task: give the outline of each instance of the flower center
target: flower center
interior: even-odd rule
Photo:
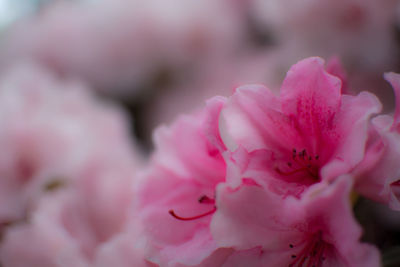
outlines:
[[[320,230],[318,233],[314,234],[306,245],[299,253],[290,255],[292,260],[288,267],[321,267],[326,258],[325,255],[327,251],[328,246],[329,245],[322,240],[322,233]],[[288,245],[292,249],[296,247],[292,244]]]
[[[213,214],[217,209],[215,205],[215,199],[209,198],[208,196],[204,195],[198,199],[198,202],[201,204],[212,204],[214,205],[212,209],[211,210],[201,214],[189,217],[183,217],[178,215],[173,211],[175,210],[169,210],[169,214],[175,218],[176,219],[186,221],[194,220],[199,219],[206,216]]]
[[[307,183],[314,183],[319,181],[319,155],[312,156],[308,154],[306,150],[304,149],[299,152],[295,149],[292,149],[292,155],[291,160],[287,162],[283,168],[278,167],[274,168],[277,173],[284,177],[290,182],[303,182],[307,181]]]

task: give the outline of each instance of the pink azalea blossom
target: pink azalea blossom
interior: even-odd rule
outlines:
[[[317,0],[249,0],[249,12],[257,23],[258,27],[262,29],[268,29],[277,45],[286,56],[280,62],[284,70],[288,69],[294,62],[307,57],[316,56],[328,58],[335,54],[340,57],[349,73],[349,83],[352,89],[358,92],[362,90],[370,91],[377,95],[387,108],[392,104],[392,95],[390,89],[381,78],[383,71],[399,69],[399,45],[397,41],[396,32],[392,29],[399,27],[399,3],[395,0],[382,1],[378,0],[339,0],[335,1]]]
[[[373,119],[371,129],[371,134],[368,142],[367,153],[365,158],[361,164],[356,168],[355,173],[358,177],[356,187],[361,193],[375,200],[389,204],[390,207],[396,210],[400,210],[400,171],[398,165],[398,160],[400,156],[400,75],[393,73],[386,73],[385,78],[393,87],[395,94],[395,100],[396,108],[393,116],[383,115],[377,117]]]
[[[274,193],[254,184],[245,183],[235,189],[226,184],[219,185],[217,192],[217,203],[218,209],[213,218],[211,226],[213,235],[219,246],[226,247],[233,247],[242,251],[228,259],[224,266],[288,266],[292,267],[303,266],[370,266],[380,266],[378,250],[372,246],[360,243],[361,229],[353,217],[349,197],[353,179],[349,177],[340,177],[332,183],[322,183],[313,185],[301,200],[290,196],[284,200]]]
[[[223,146],[218,134],[218,115],[222,105],[222,100],[217,98],[209,102],[206,109],[192,116],[182,116],[169,128],[163,127],[157,130],[155,135],[156,151],[138,189],[138,206],[136,214],[142,222],[149,249],[147,259],[162,266],[196,266],[203,263],[209,258],[221,258],[220,253],[210,233],[209,226],[212,215],[216,210],[214,196],[215,198],[215,186],[225,180],[225,163],[220,152]]]
[[[279,98],[270,91],[261,85],[244,86],[238,89],[225,105],[222,111],[220,127],[222,139],[228,148],[234,152],[231,157],[242,174],[242,178],[248,177],[254,179],[256,183],[272,188],[283,195],[290,194],[300,196],[308,186],[326,180],[331,180],[340,175],[350,172],[364,157],[364,149],[368,136],[369,119],[371,115],[380,111],[381,105],[375,96],[367,92],[363,92],[356,96],[345,95],[341,93],[341,80],[325,71],[322,58],[310,58],[299,62],[290,69],[282,85]],[[239,179],[231,182],[237,185],[241,183]]]
[[[202,67],[198,70],[194,76],[180,84],[176,84],[168,90],[160,90],[152,99],[151,103],[145,107],[146,117],[145,123],[142,127],[153,129],[161,123],[172,122],[177,114],[190,112],[196,108],[200,108],[206,100],[216,95],[227,96],[232,95],[237,87],[244,84],[268,84],[273,92],[278,92],[281,83],[286,73],[287,66],[292,59],[287,55],[291,52],[280,48],[270,49],[266,52],[247,52],[242,55],[226,58],[218,58],[204,62]],[[348,84],[346,73],[338,57],[333,57],[326,63],[326,71],[331,74],[340,77],[342,81],[342,91],[346,93],[350,91]]]

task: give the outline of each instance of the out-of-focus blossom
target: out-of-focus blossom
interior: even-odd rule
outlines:
[[[0,262],[6,266],[87,266],[95,261],[98,248],[124,229],[134,198],[133,188],[138,165],[139,156],[134,150],[123,113],[116,107],[92,98],[85,88],[75,83],[62,82],[36,65],[23,65],[3,74],[0,84],[1,122],[0,138],[3,149],[0,157],[1,185],[1,223],[11,223],[4,230],[2,243],[0,249]]]
[[[0,196],[1,200],[0,209],[0,220],[2,224],[8,224],[27,218],[31,209],[35,208],[36,200],[49,191],[72,184],[80,177],[75,172],[81,171],[83,167],[87,168],[89,164],[96,164],[97,157],[103,161],[116,159],[135,168],[137,157],[133,151],[133,142],[131,142],[124,114],[116,107],[96,100],[78,83],[58,80],[39,66],[27,64],[16,67],[2,74],[0,82],[0,122],[2,126],[0,130],[0,144],[2,148],[0,155]]]
[[[175,0],[166,2],[158,0],[144,1],[140,0],[128,1],[124,0],[112,1],[105,0],[89,2],[60,2],[49,6],[36,16],[27,18],[10,28],[3,41],[0,57],[3,66],[20,59],[32,58],[52,68],[62,75],[77,76],[89,81],[96,88],[112,91],[118,90],[131,91],[136,86],[150,82],[161,69],[188,71],[204,60],[232,53],[238,45],[227,46],[227,44],[238,44],[242,36],[239,11],[232,1],[189,1]]]
[[[396,109],[393,116],[383,115],[374,118],[371,130],[371,136],[368,145],[368,149],[369,153],[363,162],[357,167],[356,172],[360,178],[357,184],[358,190],[374,200],[386,203],[392,208],[396,210],[400,210],[400,171],[398,167],[398,160],[400,156],[400,74],[390,73],[386,73],[385,78],[393,87],[395,94]]]
[[[380,103],[374,95],[364,92],[356,96],[345,95],[341,93],[342,86],[339,78],[329,74],[324,70],[323,61],[319,58],[310,58],[299,62],[290,69],[281,87],[280,97],[276,96],[266,88],[258,85],[241,87],[229,100],[221,112],[221,135],[225,144],[231,151],[235,151],[232,157],[242,173],[242,178],[250,178],[270,189],[272,188],[284,196],[288,194],[299,196],[311,185],[324,180],[331,180],[340,175],[350,172],[364,157],[364,149],[368,136],[369,116],[380,111]],[[240,184],[240,180],[230,180],[235,184]]]
[[[119,234],[115,236],[109,241],[103,244],[98,248],[93,266],[98,267],[107,267],[111,266],[126,267],[157,267],[160,266],[146,259],[146,255],[148,254],[145,237],[143,234],[143,228],[136,214],[131,214],[131,219],[126,222],[125,227]]]
[[[27,222],[20,223],[8,228],[0,248],[0,262],[6,266],[56,266],[60,267],[73,266],[90,266],[95,260],[99,248],[124,229],[133,198],[134,169],[128,165],[115,162],[103,162],[99,161],[94,165],[90,166],[76,177],[76,182],[57,191],[48,193],[41,198],[35,209]]]
[[[255,185],[246,185],[234,190],[226,184],[221,184],[217,191],[217,203],[218,209],[214,216],[211,227],[213,235],[217,243],[223,247],[234,247],[240,250],[253,250],[246,253],[238,254],[225,264],[228,266],[352,266],[380,266],[378,250],[372,246],[360,243],[361,229],[353,218],[349,198],[351,187],[352,179],[348,177],[340,177],[332,183],[324,183],[313,185],[301,200],[291,197],[283,199],[272,192]],[[234,265],[241,261],[241,265]]]
[[[381,72],[398,64],[397,58],[398,52],[394,29],[396,0],[381,1],[377,0],[347,0],[332,1],[304,0],[300,1],[284,0],[265,1],[261,0],[253,0],[249,6],[257,22],[270,30],[277,39],[278,44],[293,44],[292,48],[296,50],[297,56],[304,57],[316,55],[324,57],[329,57],[333,55],[340,55],[347,65],[359,70]]]

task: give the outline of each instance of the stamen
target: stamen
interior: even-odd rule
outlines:
[[[317,232],[319,233],[314,234],[312,238],[308,241],[306,245],[299,254],[292,254],[291,256],[292,262],[287,266],[292,267],[299,267],[308,266],[321,267],[325,258],[324,254],[325,254],[327,244],[322,240],[322,232]],[[291,243],[289,246],[292,248]]]
[[[215,200],[205,195],[201,196],[198,200],[199,203],[206,204],[215,204]]]
[[[308,154],[306,149],[304,149],[299,152],[294,148],[293,147],[292,161],[287,162],[287,166],[292,169],[290,170],[283,170],[278,167],[274,169],[280,174],[286,176],[290,176],[298,173],[305,172],[310,176],[316,180],[320,179],[319,178],[318,171],[318,166],[315,166],[316,162],[314,163],[312,162],[314,158],[318,161],[319,156],[317,155],[314,157]]]
[[[191,217],[183,217],[176,215],[174,211],[173,210],[169,210],[169,214],[175,218],[179,220],[187,221],[192,220],[200,219],[200,218],[213,214],[217,209],[215,205],[212,210],[209,211],[202,214]]]
[[[394,186],[399,186],[400,184],[400,180],[393,182],[389,185]]]

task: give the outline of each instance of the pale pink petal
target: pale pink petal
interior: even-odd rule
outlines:
[[[120,267],[156,267],[159,266],[146,260],[146,249],[147,249],[145,241],[140,235],[142,229],[135,215],[129,222],[124,230],[109,241],[103,244],[98,248],[93,266],[98,267],[107,267],[111,266]]]
[[[357,166],[354,172],[357,180],[356,185],[357,191],[366,196],[376,201],[387,203],[393,209],[400,210],[400,201],[399,182],[400,176],[397,159],[400,157],[400,138],[398,126],[399,124],[399,103],[400,75],[395,73],[385,73],[385,79],[392,85],[395,95],[396,108],[393,116],[383,115],[373,118],[371,127],[364,160]]]
[[[285,203],[280,196],[266,190],[261,187],[254,185],[243,185],[236,189],[229,188],[229,185],[222,184],[218,186],[217,195],[217,210],[211,222],[211,227],[212,233],[219,246],[228,247],[233,247],[240,250],[261,246],[271,249],[276,248],[286,248],[293,239],[296,239],[297,233],[287,231],[286,222],[291,222],[295,218],[304,217],[302,209],[294,209],[289,212],[284,207]],[[284,236],[281,232],[288,232]]]
[[[356,190],[367,197],[380,202],[386,203],[393,209],[400,210],[400,195],[398,191],[398,182],[400,178],[400,172],[398,166],[398,159],[400,156],[400,135],[395,131],[390,131],[393,124],[393,118],[387,115],[382,115],[373,119],[373,130],[377,131],[373,139],[372,137],[368,147],[366,155],[364,159],[356,168],[354,172],[356,176]]]
[[[352,187],[352,176],[345,175],[338,178],[333,185],[329,185],[324,189],[318,185],[308,192],[301,200],[306,209],[307,219],[311,222],[308,229],[323,229],[324,240],[330,244],[333,245],[338,254],[340,261],[348,266],[380,266],[380,255],[378,249],[373,246],[368,244],[360,243],[360,239],[362,234],[362,229],[355,220],[350,202],[350,194]]]
[[[170,128],[162,127],[156,130],[155,135],[155,143],[157,150],[153,157],[156,162],[168,169],[170,169],[179,176],[197,180],[200,183],[205,183],[212,186],[224,176],[225,166],[220,150],[224,148],[219,135],[217,123],[223,100],[217,98],[210,101],[203,112],[198,112],[192,116],[180,116],[177,120]]]
[[[281,88],[282,111],[293,120],[293,125],[306,143],[304,144],[309,149],[311,153],[317,153],[319,148],[324,145],[325,133],[330,131],[334,127],[333,120],[340,107],[341,95],[341,83],[340,79],[327,73],[324,68],[324,61],[319,58],[308,58],[296,64],[289,70]]]
[[[211,216],[207,216],[196,220],[188,221],[183,221],[175,218],[168,212],[172,210],[181,217],[192,217],[206,212],[213,209],[213,205],[199,203],[198,199],[204,195],[213,198],[214,191],[210,188],[204,187],[192,180],[179,178],[175,174],[168,171],[158,170],[153,170],[151,174],[146,175],[146,179],[139,189],[139,209],[138,214],[144,222],[144,227],[147,235],[158,247],[163,248],[167,245],[175,246],[190,241],[198,228],[207,227]]]
[[[348,94],[350,93],[350,89],[348,85],[348,78],[345,70],[341,63],[341,62],[338,56],[332,56],[328,61],[325,68],[328,73],[339,78],[341,78],[340,79],[342,83],[342,91],[341,89],[342,94]]]
[[[379,254],[376,248],[359,242],[361,235],[361,229],[353,217],[349,197],[349,193],[352,185],[350,177],[345,176],[337,179],[333,184],[321,183],[312,186],[303,196],[301,200],[291,197],[283,199],[257,186],[248,186],[244,185],[234,190],[225,185],[220,185],[217,192],[217,203],[218,209],[212,220],[212,232],[218,244],[225,247],[232,247],[240,249],[248,249],[261,248],[260,253],[254,255],[253,260],[261,266],[272,264],[274,266],[287,266],[303,260],[310,264],[323,261],[325,266],[338,266],[338,264],[346,266],[379,266]],[[303,258],[313,251],[315,251],[315,256],[308,259]]]
[[[218,132],[218,117],[225,100],[216,98],[207,103],[206,109],[191,116],[182,116],[168,128],[163,126],[156,134],[156,150],[150,164],[145,172],[137,189],[138,201],[135,213],[140,219],[143,225],[143,233],[149,248],[146,255],[146,259],[162,266],[201,266],[212,258],[221,261],[221,256],[209,230],[209,224],[215,210],[215,186],[225,180],[226,165],[221,153],[225,149]]]
[[[334,131],[335,135],[332,136],[333,141],[330,148],[334,151],[331,159],[321,170],[321,176],[325,179],[331,179],[348,172],[364,158],[365,154],[365,147],[369,134],[370,117],[374,114],[376,114],[381,111],[381,105],[376,96],[366,92],[361,92],[360,94],[354,97],[345,95],[342,97],[342,101],[340,109],[336,115],[334,121],[335,128]],[[329,149],[328,144],[325,144],[324,148]]]
[[[260,85],[250,85],[238,88],[235,94],[231,96],[222,110],[221,115],[220,126],[221,136],[224,142],[230,150],[235,150],[239,144],[250,151],[263,147],[275,147],[278,149],[290,149],[299,141],[293,133],[289,118],[282,114],[279,99],[268,89]]]

